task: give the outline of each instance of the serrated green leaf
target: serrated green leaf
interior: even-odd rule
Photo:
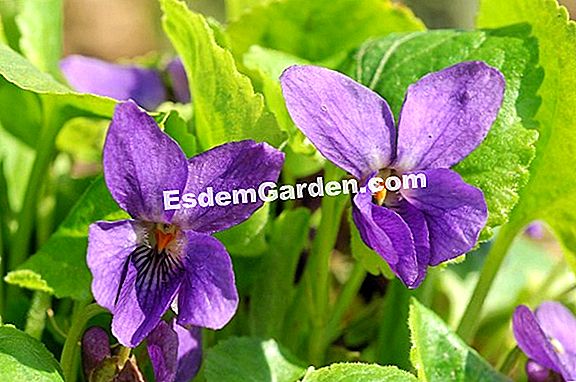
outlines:
[[[240,57],[254,44],[286,52],[311,61],[318,61],[353,50],[369,37],[382,36],[395,32],[423,30],[424,26],[408,9],[387,0],[364,0],[360,2],[356,0],[284,0],[264,3],[255,6],[230,23],[227,29],[235,53]]]
[[[263,96],[255,92],[249,79],[238,71],[231,53],[217,44],[212,31],[204,17],[189,10],[184,3],[177,0],[162,0],[163,18],[163,27],[183,62],[187,73],[193,98],[194,114],[196,133],[202,148],[206,149],[233,140],[251,139],[268,142],[277,147],[285,140],[285,135],[279,128],[274,117],[265,107]]]
[[[21,331],[11,326],[2,326],[0,329],[0,368],[2,375],[2,380],[7,381],[56,382],[63,382],[60,367],[52,354],[46,349],[42,343]]]
[[[573,128],[576,124],[576,25],[569,17],[567,10],[552,0],[519,1],[515,0],[504,2],[482,0],[477,24],[487,27],[493,27],[517,23],[529,23],[532,29],[532,33],[538,40],[540,52],[538,61],[545,73],[539,93],[542,103],[536,118],[541,138],[536,145],[536,157],[530,168],[530,181],[522,191],[519,202],[512,214],[511,223],[520,229],[528,222],[538,219],[545,220],[555,232],[567,253],[572,269],[576,272],[576,172],[576,136]]]
[[[47,291],[52,290],[54,295],[59,298],[69,297],[78,300],[87,299],[90,295],[90,288],[91,276],[86,263],[86,256],[88,229],[89,225],[98,220],[119,220],[127,217],[126,213],[120,209],[112,198],[102,178],[98,178],[87,190],[57,230],[40,250],[15,270],[9,273],[5,278],[6,282],[32,289]],[[38,279],[37,283],[22,283],[27,279]]]
[[[468,183],[480,188],[483,192],[489,209],[489,219],[482,239],[487,239],[491,234],[491,228],[505,223],[511,210],[518,200],[519,189],[529,180],[528,167],[534,155],[533,145],[537,138],[537,132],[526,128],[533,126],[532,118],[538,105],[535,95],[539,81],[539,74],[534,67],[537,54],[536,45],[526,36],[527,30],[522,28],[508,30],[464,32],[447,30],[422,33],[398,34],[366,43],[355,55],[351,71],[359,81],[380,93],[389,103],[397,119],[408,86],[426,74],[465,61],[481,60],[499,69],[505,75],[506,87],[503,104],[498,117],[483,143],[459,164],[455,168]]]
[[[411,357],[413,365],[418,371],[419,380],[431,382],[487,382],[510,381],[495,370],[473,349],[449,329],[443,321],[434,313],[413,298],[410,307],[409,323],[412,340],[412,346]]]
[[[207,352],[205,374],[207,382],[244,382],[248,381],[269,382],[294,382],[304,374],[305,369],[300,362],[272,339],[265,341],[253,338],[243,337],[234,337],[219,343]]]
[[[416,377],[412,374],[392,366],[382,366],[375,364],[353,363],[339,363],[308,372],[302,382],[417,382]]]
[[[251,304],[251,330],[254,335],[266,338],[280,338],[282,334],[282,329],[285,322],[285,315],[294,295],[294,280],[299,258],[308,240],[308,234],[310,218],[310,211],[303,208],[284,211],[274,222],[270,236],[269,250],[263,257],[260,267],[260,271],[252,289],[251,298],[259,303]]]
[[[21,35],[19,43],[21,52],[40,70],[55,75],[59,75],[59,62],[62,51],[62,17],[63,9],[62,0],[21,0],[18,2],[20,10],[16,17],[16,21]]]

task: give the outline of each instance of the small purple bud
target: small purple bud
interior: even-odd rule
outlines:
[[[538,363],[532,360],[528,360],[525,367],[528,378],[530,382],[547,382],[550,375],[550,370],[544,367]]]
[[[190,103],[191,98],[188,79],[182,62],[180,58],[176,58],[171,61],[167,64],[166,70],[169,76],[172,89],[174,96],[176,101],[182,103]]]
[[[110,348],[108,335],[106,331],[99,327],[92,327],[84,333],[82,340],[82,358],[84,370],[87,376],[106,358],[110,356]]]

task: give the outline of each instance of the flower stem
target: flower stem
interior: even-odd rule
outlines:
[[[312,329],[309,341],[309,350],[310,360],[318,366],[323,362],[325,349],[327,345],[325,326],[327,322],[329,303],[330,279],[330,256],[336,242],[342,213],[347,200],[346,195],[341,195],[336,197],[324,197],[322,201],[322,214],[320,223],[312,245],[309,264],[306,270],[306,285],[312,296],[309,302],[309,312],[314,312],[310,316],[312,325]],[[333,165],[328,163],[325,169],[325,181],[336,180],[342,177],[342,171]]]
[[[36,150],[36,155],[28,181],[22,206],[18,218],[18,228],[15,234],[9,260],[9,269],[13,270],[26,259],[29,248],[30,240],[35,219],[36,209],[35,208],[44,179],[48,170],[54,152],[55,144],[55,140],[61,126],[61,120],[57,117],[58,113],[57,107],[49,97],[42,98],[43,106],[43,124],[38,138]]]
[[[510,373],[513,369],[522,353],[519,347],[515,346],[514,348],[509,351],[506,357],[503,362],[499,368],[499,370],[502,374],[506,375]]]
[[[519,230],[523,226],[516,222],[515,224],[509,223],[502,226],[490,251],[487,257],[481,272],[477,283],[471,298],[461,319],[457,332],[465,341],[469,342],[473,339],[479,323],[479,318],[482,311],[483,305],[503,260]]]
[[[47,292],[37,291],[33,294],[31,306],[28,311],[25,328],[25,332],[36,339],[41,339],[45,327],[47,311],[50,307],[52,302],[52,298]]]
[[[64,380],[67,382],[75,382],[78,372],[78,365],[80,350],[80,341],[86,325],[91,318],[101,313],[107,312],[106,310],[96,304],[92,304],[86,305],[86,302],[76,302],[72,319],[72,324],[68,332],[62,353],[60,362],[64,373]]]

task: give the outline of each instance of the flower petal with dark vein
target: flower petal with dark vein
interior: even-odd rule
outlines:
[[[166,211],[163,207],[163,190],[175,190],[186,193],[211,184],[216,192],[242,188],[256,188],[261,182],[277,181],[284,159],[283,154],[269,145],[248,140],[224,144],[187,160],[178,144],[158,128],[154,120],[133,102],[125,102],[117,106],[105,141],[103,159],[105,181],[113,197],[120,206],[130,214],[131,219],[112,222],[100,221],[90,225],[87,262],[93,276],[92,291],[97,302],[113,314],[112,333],[125,346],[136,347],[155,327],[176,298],[178,307],[177,324],[219,329],[229,321],[236,311],[238,300],[231,260],[224,246],[209,234],[231,227],[244,221],[262,205],[262,201],[229,206]]]
[[[465,253],[473,248],[487,219],[487,208],[483,194],[480,190],[464,182],[460,176],[450,168],[462,160],[482,142],[497,116],[503,98],[505,82],[501,72],[481,62],[465,62],[425,76],[415,83],[409,86],[396,129],[393,115],[386,101],[378,94],[339,72],[315,66],[291,66],[281,75],[281,84],[289,113],[298,127],[325,157],[364,183],[375,174],[385,180],[391,176],[424,174],[429,181],[425,187],[394,192],[379,192],[371,196],[357,194],[353,200],[353,218],[364,242],[385,260],[396,275],[410,288],[416,288],[425,278],[428,266],[436,265]]]

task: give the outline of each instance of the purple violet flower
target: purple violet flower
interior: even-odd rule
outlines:
[[[167,98],[165,88],[161,76],[156,70],[133,66],[115,64],[94,58],[77,55],[72,55],[67,57],[60,62],[60,69],[71,87],[77,91],[105,96],[120,100],[132,99],[141,106],[149,110],[153,110]]]
[[[201,331],[199,327],[184,328],[172,320],[170,325],[162,320],[147,338],[147,348],[153,366],[156,382],[186,382],[191,380],[195,376],[199,369],[201,364],[202,348],[201,341]]]
[[[534,313],[525,305],[517,306],[513,316],[513,331],[519,347],[530,359],[526,366],[526,371],[530,381],[537,382],[554,380],[556,373],[560,375],[567,381],[576,380],[576,336],[576,318],[566,307],[556,302],[548,301],[541,304]]]
[[[93,276],[92,291],[97,302],[113,314],[112,332],[122,345],[136,347],[158,324],[162,316],[177,298],[177,324],[219,329],[229,321],[236,311],[238,300],[231,260],[224,246],[210,235],[242,222],[262,205],[261,201],[248,204],[169,210],[163,209],[163,190],[176,190],[197,195],[210,186],[215,192],[243,188],[257,188],[261,182],[277,180],[284,158],[282,153],[266,144],[247,140],[221,145],[187,160],[179,145],[162,131],[151,117],[130,101],[117,105],[104,145],[103,156],[104,178],[113,197],[120,206],[129,213],[132,219],[112,222],[101,221],[91,224],[89,232],[87,262]]]
[[[292,66],[283,73],[281,81],[287,107],[294,122],[325,157],[364,183],[376,174],[384,179],[392,175],[424,173],[427,179],[427,187],[417,189],[402,189],[398,192],[359,193],[353,199],[353,218],[364,242],[387,261],[394,273],[410,288],[416,288],[425,277],[429,265],[436,265],[465,253],[473,248],[487,219],[487,206],[480,190],[464,182],[460,175],[449,169],[464,158],[483,141],[496,117],[503,98],[505,80],[499,71],[481,62],[466,62],[427,75],[409,87],[400,115],[397,132],[391,111],[386,101],[376,93],[341,73],[315,66]]]

